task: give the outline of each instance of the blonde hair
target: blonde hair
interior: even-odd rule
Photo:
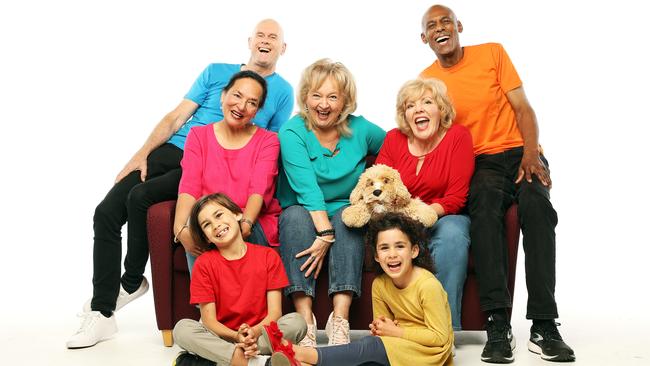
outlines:
[[[440,111],[440,127],[446,129],[450,128],[456,115],[454,107],[450,98],[447,94],[447,90],[446,86],[441,80],[433,79],[418,79],[407,81],[400,89],[397,96],[396,109],[396,121],[398,129],[403,133],[409,137],[414,136],[411,128],[405,118],[406,104],[419,99],[429,90],[432,94],[434,100]]]
[[[340,62],[334,62],[329,59],[320,59],[309,66],[303,71],[298,89],[297,102],[299,109],[298,114],[304,119],[309,130],[313,130],[314,124],[307,112],[307,98],[310,91],[319,88],[328,78],[332,78],[337,84],[345,103],[337,121],[334,124],[341,135],[345,136],[349,136],[351,132],[348,126],[348,118],[351,113],[355,111],[357,106],[356,97],[356,85],[353,77],[349,70]]]

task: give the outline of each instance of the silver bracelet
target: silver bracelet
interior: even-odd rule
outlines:
[[[179,243],[179,238],[181,234],[188,226],[187,224],[184,224],[179,231],[174,237],[173,242],[175,243]]]
[[[327,243],[332,244],[335,242],[335,238],[329,239],[326,238],[322,236],[316,236],[316,238],[322,241]]]

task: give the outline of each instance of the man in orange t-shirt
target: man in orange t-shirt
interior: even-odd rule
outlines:
[[[472,134],[475,157],[475,170],[470,186],[468,206],[472,222],[470,232],[482,310],[488,314],[487,330],[488,339],[481,357],[484,362],[508,363],[513,361],[514,341],[506,310],[512,307],[512,299],[507,287],[507,254],[503,221],[506,209],[517,201],[523,237],[528,295],[527,318],[533,320],[528,348],[546,360],[557,361],[574,361],[574,351],[561,339],[555,321],[558,316],[554,295],[555,287],[555,230],[557,215],[550,201],[549,190],[551,186],[548,164],[538,144],[538,127],[535,114],[527,99],[518,75],[505,50],[500,44],[492,43],[466,47],[460,45],[459,34],[464,29],[452,10],[444,6],[434,5],[423,15],[421,38],[436,54],[438,60],[421,73],[421,77],[439,79],[445,82],[457,112],[454,122],[466,126]]]

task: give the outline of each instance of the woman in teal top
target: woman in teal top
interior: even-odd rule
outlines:
[[[365,167],[366,156],[378,154],[386,132],[363,117],[350,115],[356,108],[356,87],[351,73],[340,63],[322,59],[309,66],[302,74],[297,99],[300,112],[284,124],[279,132],[282,167],[279,179],[277,196],[283,209],[280,219],[280,252],[291,283],[285,290],[286,295],[291,296],[296,310],[304,316],[308,326],[308,333],[300,345],[315,346],[316,323],[312,311],[312,302],[315,295],[315,281],[325,262],[329,273],[329,293],[333,300],[334,310],[325,326],[330,344],[349,344],[349,330],[348,315],[353,296],[359,296],[364,252],[361,230],[346,228],[341,219],[341,212],[349,203],[349,196]]]

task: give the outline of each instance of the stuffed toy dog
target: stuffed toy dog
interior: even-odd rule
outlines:
[[[345,209],[342,214],[342,220],[349,227],[363,227],[373,215],[388,212],[402,213],[406,216],[418,221],[426,227],[431,227],[437,220],[437,215],[433,208],[423,202],[418,198],[412,198],[400,177],[399,172],[392,168],[382,164],[378,164],[369,168],[361,175],[357,184],[350,195],[350,206]]]

